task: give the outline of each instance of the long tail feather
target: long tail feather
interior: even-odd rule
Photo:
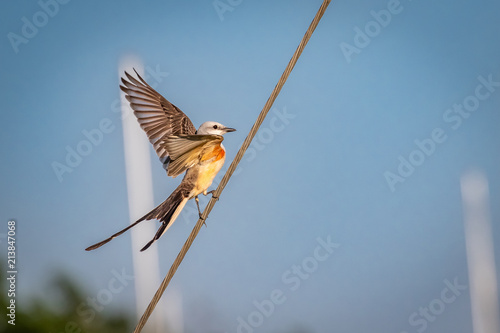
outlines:
[[[85,249],[87,251],[95,250],[96,249],[107,243],[118,236],[122,234],[144,220],[139,220],[134,223],[130,225],[122,230],[114,234],[108,238]]]
[[[186,191],[179,186],[166,200],[155,208],[150,212],[132,224],[120,231],[114,234],[108,238],[85,249],[87,251],[95,250],[133,227],[143,221],[155,219],[159,220],[162,223],[155,236],[146,246],[141,249],[141,252],[145,250],[153,243],[162,236],[164,232],[168,229],[175,220],[186,203],[188,199]]]
[[[155,218],[162,222],[153,239],[146,244],[141,250],[141,252],[147,249],[166,232],[176,219],[184,207],[187,201],[188,201],[188,197],[182,196],[180,192],[178,196],[177,194],[170,202],[168,199],[154,210],[144,217],[148,219]]]

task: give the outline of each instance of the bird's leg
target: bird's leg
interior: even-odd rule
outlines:
[[[195,196],[195,202],[196,202],[199,214],[199,218],[201,219],[202,218],[202,214],[200,209],[198,196]]]
[[[220,198],[215,196],[214,197],[215,190],[210,190],[212,191],[202,193],[205,195],[205,196],[209,194],[212,194],[212,197],[217,200]]]
[[[203,219],[201,210],[200,209],[198,196],[195,196],[195,202],[196,202],[199,214],[199,218],[202,219]],[[203,220],[203,224],[206,226],[205,220]]]

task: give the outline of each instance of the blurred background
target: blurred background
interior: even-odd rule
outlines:
[[[490,226],[485,234],[494,269],[500,262],[500,62],[500,3],[491,0],[463,1],[335,1],[330,5],[251,146],[164,295],[164,332],[395,332],[473,332],[471,287],[460,179],[470,170],[477,170],[488,181]],[[123,57],[132,56],[141,60],[147,81],[188,115],[196,127],[210,119],[238,129],[225,137],[228,167],[318,9],[322,1],[115,1],[21,0],[0,3],[2,126],[0,133],[0,191],[2,307],[7,305],[7,222],[15,219],[17,253],[16,328],[1,319],[0,331],[47,332],[120,332],[133,330],[138,320],[130,232],[91,253],[83,249],[125,227],[129,222],[118,70]],[[158,243],[159,275],[163,278],[197,220],[196,205],[193,201]],[[150,146],[155,206],[174,190],[180,180],[168,178]],[[487,292],[497,302],[498,277]]]

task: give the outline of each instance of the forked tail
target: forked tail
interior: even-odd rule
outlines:
[[[108,238],[87,248],[86,251],[90,251],[98,248],[130,229],[139,223],[143,221],[154,219],[160,220],[161,224],[153,239],[144,246],[141,251],[145,250],[165,233],[175,220],[184,207],[189,198],[187,193],[179,186],[166,200],[155,208],[150,212],[132,224],[120,231],[114,234]]]
[[[166,232],[176,219],[182,210],[189,199],[186,193],[179,186],[165,201],[143,217],[135,223],[145,220],[156,219],[162,223],[156,233],[153,239],[144,246],[141,250],[141,252],[148,248]]]

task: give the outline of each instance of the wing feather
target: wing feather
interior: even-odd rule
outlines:
[[[168,136],[163,145],[168,152],[171,159],[167,169],[167,172],[169,176],[175,177],[188,169],[199,163],[202,157],[206,151],[221,143],[223,141],[223,137],[219,135],[181,135],[179,136]]]
[[[171,161],[169,148],[160,143],[164,141],[170,136],[193,135],[196,133],[196,129],[188,117],[178,108],[167,100],[149,85],[134,69],[137,79],[125,71],[126,78],[122,77],[121,82],[120,89],[125,92],[127,98],[141,127],[146,133],[158,156],[164,165],[164,167],[168,172],[168,166]]]

